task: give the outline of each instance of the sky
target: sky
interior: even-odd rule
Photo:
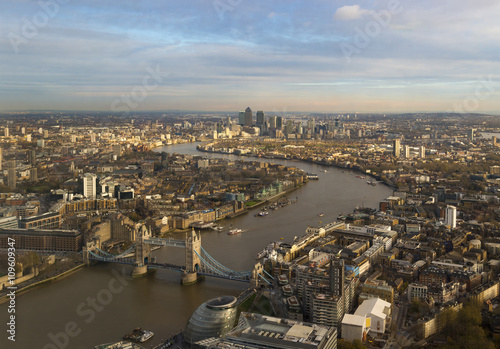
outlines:
[[[0,110],[92,110],[128,112],[148,110],[240,111],[249,106],[254,110],[281,113],[296,111],[335,113],[463,112],[500,113],[500,2],[496,0],[385,0],[347,1],[317,0],[159,0],[2,0],[0,15]]]

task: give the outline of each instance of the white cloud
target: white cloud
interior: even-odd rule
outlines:
[[[334,15],[334,19],[337,20],[341,20],[346,21],[351,20],[358,19],[362,17],[369,12],[368,11],[368,10],[362,8],[358,5],[354,5],[350,6],[345,6],[338,8]]]

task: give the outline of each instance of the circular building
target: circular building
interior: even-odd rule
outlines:
[[[184,332],[184,338],[186,342],[192,344],[200,340],[212,337],[221,337],[227,334],[234,326],[236,322],[237,310],[236,304],[238,300],[233,296],[222,296],[208,301],[197,308],[190,318]]]

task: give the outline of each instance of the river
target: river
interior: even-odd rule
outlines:
[[[8,304],[0,304],[0,318],[4,329],[0,337],[0,348],[81,349],[91,349],[94,345],[118,340],[126,333],[137,327],[150,328],[156,335],[144,347],[159,343],[161,339],[181,330],[194,310],[206,300],[225,294],[236,295],[247,287],[245,283],[209,278],[192,286],[180,286],[180,274],[169,271],[159,271],[142,278],[134,279],[130,277],[130,268],[115,264],[92,266],[65,278],[16,296],[16,343],[7,340]],[[301,168],[307,172],[318,173],[319,181],[310,181],[304,186],[288,195],[289,199],[298,198],[296,203],[275,211],[264,217],[254,217],[254,211],[233,219],[219,222],[228,230],[231,226],[243,229],[243,233],[230,236],[223,232],[202,232],[202,247],[221,263],[234,270],[243,271],[252,269],[255,262],[254,255],[270,242],[278,240],[288,241],[303,234],[309,225],[331,222],[341,213],[351,212],[356,206],[378,207],[378,203],[392,193],[391,189],[383,185],[372,186],[348,171],[309,163],[272,159],[277,163]],[[202,153],[197,151],[195,142],[158,148],[158,152],[176,153],[235,159],[243,159],[232,155]],[[163,248],[155,252],[158,260],[178,264],[185,263],[182,249]],[[174,238],[183,239],[185,234],[175,234]],[[243,158],[248,160],[271,161],[263,159]]]

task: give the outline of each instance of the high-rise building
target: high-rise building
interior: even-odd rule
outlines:
[[[278,129],[282,129],[284,120],[283,121],[283,117],[279,116],[277,116],[276,119],[276,128]]]
[[[8,187],[15,190],[16,186],[17,177],[16,172],[16,162],[15,160],[11,160],[8,164]]]
[[[473,142],[474,140],[474,135],[475,129],[471,128],[472,129],[468,130],[468,134],[467,137],[469,141]]]
[[[96,197],[97,191],[96,192],[97,184],[97,176],[93,174],[88,173],[83,176],[82,180],[83,194],[84,197],[89,198]]]
[[[425,148],[424,146],[420,146],[419,149],[419,158],[424,159],[425,157]]]
[[[256,116],[256,125],[258,126],[262,126],[264,123],[265,118],[264,113],[263,111],[257,111]]]
[[[245,111],[244,125],[247,126],[252,126],[253,124],[253,114],[251,109],[249,108],[251,107],[247,107]]]
[[[0,147],[0,171],[2,170],[3,158],[3,148]]]
[[[4,135],[5,137],[9,137],[10,135],[9,128],[7,127],[5,127],[4,131]]]
[[[95,143],[96,141],[96,135],[95,133],[91,133],[90,136],[91,143]]]
[[[26,136],[26,140],[27,142],[31,142],[32,141],[32,137],[31,134],[27,134]]]
[[[25,135],[26,131],[25,133],[26,130],[25,127],[22,127],[21,130],[21,134]]]
[[[48,138],[49,136],[48,130],[44,130],[43,136],[44,138]]]
[[[406,159],[410,158],[410,146],[408,145],[404,145],[404,156]]]
[[[30,151],[29,149],[29,163],[33,166],[37,165],[36,164],[36,151],[35,149],[31,149]]]
[[[276,129],[277,121],[277,116],[273,116],[269,117],[269,127],[274,129],[275,127]]]
[[[339,258],[331,259],[330,268],[330,287],[332,294],[342,298],[344,291],[345,270],[344,260]]]
[[[400,154],[401,140],[397,138],[393,140],[393,156],[397,158],[401,157],[400,156]]]
[[[456,207],[454,206],[448,205],[445,212],[445,225],[449,226],[451,230],[456,228]]]
[[[37,168],[38,167],[31,167],[30,172],[30,179],[33,183],[34,182],[38,181]]]
[[[245,123],[245,111],[240,111],[238,117],[238,124],[240,125],[244,125]]]

